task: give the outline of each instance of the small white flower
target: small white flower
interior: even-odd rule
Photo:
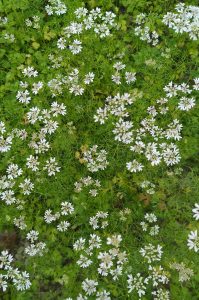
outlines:
[[[197,203],[195,203],[195,207],[193,210],[192,208],[193,216],[196,220],[199,220],[199,204]]]
[[[187,242],[188,247],[191,251],[192,248],[195,252],[198,252],[199,250],[199,239],[197,230],[193,231],[192,230],[188,236],[188,244]]]

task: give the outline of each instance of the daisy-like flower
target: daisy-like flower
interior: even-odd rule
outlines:
[[[38,158],[36,155],[35,157],[32,155],[30,155],[27,159],[27,161],[26,166],[30,169],[35,172],[39,170],[38,166],[39,166],[40,163],[38,162]]]
[[[51,105],[51,111],[54,117],[57,117],[59,115],[65,115],[66,113],[66,108],[64,104],[63,103],[59,104],[57,102],[53,102]]]
[[[89,84],[93,82],[95,75],[93,72],[89,72],[89,73],[85,75],[84,83],[87,84]]]
[[[145,295],[146,287],[147,283],[148,285],[148,280],[147,278],[143,278],[140,273],[137,273],[134,277],[130,274],[129,276],[128,274],[128,281],[127,279],[128,287],[128,293],[131,293],[134,289],[137,292],[140,298],[144,295]]]
[[[73,248],[75,251],[79,251],[84,249],[86,240],[85,239],[81,237],[82,238],[80,238],[73,244]]]
[[[60,223],[57,227],[58,231],[63,232],[67,230],[70,225],[70,223],[66,221],[64,221],[60,222]]]
[[[7,136],[9,137],[5,138],[2,136],[0,136],[0,152],[4,153],[5,152],[9,151],[11,149],[12,141],[12,136]]]
[[[58,167],[58,163],[56,161],[54,156],[54,158],[50,157],[50,159],[46,161],[46,164],[44,168],[43,169],[48,171],[48,176],[51,176],[56,174],[56,172],[60,172],[60,167]]]
[[[195,100],[192,96],[192,98],[183,97],[181,98],[180,99],[180,100],[178,104],[178,108],[183,111],[188,111],[195,106]]]
[[[156,248],[154,245],[153,245],[149,243],[149,244],[144,246],[144,248],[141,248],[139,252],[140,252],[140,253],[148,262],[149,263],[156,261],[160,261],[162,256],[163,251],[162,250],[162,246],[158,245],[157,246]]]
[[[163,88],[163,89],[166,93],[167,97],[171,98],[172,97],[176,96],[177,95],[178,87],[176,84],[173,84],[172,80],[168,85]]]
[[[34,184],[32,183],[31,183],[30,179],[25,179],[24,182],[23,182],[18,186],[22,189],[22,193],[25,195],[29,195],[34,188]]]
[[[65,39],[61,37],[61,38],[58,39],[57,43],[57,47],[62,50],[66,48],[66,39]]]
[[[136,81],[136,75],[135,77],[136,73],[129,72],[125,72],[125,75],[126,83],[129,84]]]
[[[199,220],[199,204],[197,203],[195,203],[195,207],[193,210],[192,208],[193,216],[196,220]]]
[[[0,255],[0,269],[4,269],[6,270],[10,268],[10,265],[13,260],[13,256],[10,254],[9,253],[7,250],[3,250]]]
[[[81,52],[82,48],[81,43],[82,45],[81,41],[77,40],[74,40],[72,45],[69,45],[69,48],[73,54],[77,54]]]
[[[7,169],[6,171],[8,175],[8,179],[14,179],[18,177],[23,173],[22,169],[19,168],[17,164],[10,164]]]
[[[65,215],[72,214],[74,212],[74,208],[72,204],[69,202],[62,202],[61,205],[61,215]]]
[[[16,198],[14,196],[14,192],[11,190],[7,190],[1,193],[1,197],[0,195],[2,201],[6,201],[4,202],[8,205],[10,205],[16,202]]]
[[[58,218],[59,220],[60,215],[59,213],[53,214],[52,215],[52,210],[48,209],[50,210],[46,210],[44,216],[44,218],[45,222],[49,224],[50,223],[57,220]]]
[[[98,282],[93,280],[91,280],[87,278],[82,282],[82,287],[85,292],[86,292],[86,294],[90,296],[91,295],[95,293],[96,291],[96,286],[98,286]]]
[[[29,274],[26,271],[22,272],[23,273],[17,275],[13,280],[14,285],[15,285],[17,290],[19,291],[23,291],[27,289],[31,286],[31,283],[29,279]]]
[[[193,231],[192,230],[188,236],[188,240],[187,243],[188,247],[191,251],[192,248],[195,252],[198,252],[199,250],[199,239],[197,230]]]

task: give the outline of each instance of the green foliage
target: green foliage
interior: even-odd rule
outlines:
[[[175,174],[175,167],[166,168],[162,165],[157,167],[147,166],[141,173],[133,175],[126,170],[126,161],[131,160],[132,155],[127,146],[114,140],[112,118],[103,127],[93,121],[93,117],[99,107],[103,107],[107,96],[125,92],[128,85],[124,83],[117,87],[110,79],[113,72],[113,67],[119,53],[125,52],[123,61],[129,70],[137,73],[137,80],[130,92],[143,92],[142,97],[130,111],[133,115],[133,123],[139,123],[143,117],[142,112],[162,96],[162,88],[171,81],[191,83],[194,77],[198,77],[198,41],[189,41],[188,36],[175,34],[159,21],[162,16],[173,9],[178,1],[173,0],[163,1],[133,0],[63,1],[69,9],[65,16],[48,16],[44,9],[47,1],[40,0],[28,1],[1,0],[0,5],[1,16],[7,16],[9,21],[2,33],[15,33],[16,42],[12,43],[7,42],[0,36],[1,82],[0,92],[1,102],[0,113],[9,133],[14,128],[23,129],[26,121],[23,116],[30,110],[28,106],[22,106],[16,99],[23,67],[33,65],[39,71],[41,81],[48,82],[61,73],[65,77],[74,67],[79,69],[81,78],[90,71],[95,72],[95,80],[92,86],[84,91],[83,96],[75,97],[66,90],[54,99],[47,88],[31,99],[31,106],[48,109],[54,100],[67,106],[67,115],[58,118],[59,127],[55,135],[50,136],[50,154],[41,156],[41,164],[49,157],[56,157],[61,170],[55,177],[48,177],[42,168],[36,175],[27,169],[25,175],[36,185],[33,193],[25,199],[23,214],[26,220],[27,230],[22,232],[13,225],[13,219],[22,213],[14,207],[1,203],[1,214],[0,229],[2,234],[16,233],[17,239],[10,250],[16,258],[18,269],[25,269],[29,272],[32,285],[28,291],[19,292],[12,286],[4,293],[0,293],[1,300],[31,300],[35,299],[48,300],[62,300],[68,297],[75,297],[81,290],[81,282],[86,278],[98,276],[95,270],[81,269],[76,265],[77,257],[73,249],[73,242],[82,236],[88,238],[90,232],[89,219],[99,211],[108,211],[110,216],[110,225],[103,233],[104,239],[112,233],[120,233],[123,238],[124,249],[130,253],[129,266],[133,273],[147,273],[139,249],[145,244],[154,240],[143,233],[140,226],[146,212],[152,212],[156,214],[160,228],[160,233],[157,239],[164,249],[164,259],[162,264],[166,269],[172,261],[183,261],[195,272],[190,281],[180,284],[174,270],[168,288],[173,300],[197,300],[199,292],[198,254],[187,249],[187,237],[190,231],[199,226],[192,218],[192,208],[198,201],[199,188],[198,181],[198,104],[189,112],[180,116],[183,126],[183,139],[179,143],[182,159],[179,165],[183,170],[181,174]],[[100,6],[103,11],[112,10],[117,16],[118,30],[114,29],[111,36],[101,40],[91,32],[82,37],[83,51],[75,58],[70,52],[64,52],[60,70],[50,68],[48,56],[52,53],[57,55],[58,51],[56,44],[63,27],[73,20],[73,11],[83,5],[90,9]],[[101,181],[102,191],[93,199],[86,189],[79,194],[74,193],[74,183],[89,174],[86,167],[78,161],[74,154],[84,145],[96,145],[108,152],[109,168],[92,176]],[[75,207],[75,214],[71,220],[72,228],[66,232],[61,233],[53,226],[44,222],[43,216],[47,209],[58,210],[62,201],[71,201]],[[136,15],[142,12],[150,15],[149,22],[152,29],[156,27],[161,39],[159,45],[154,48],[134,35],[134,27]],[[1,154],[0,171],[3,177],[8,164],[15,163],[25,167],[26,159],[32,152],[25,141],[15,139],[11,151]],[[26,233],[33,229],[39,231],[41,240],[46,242],[48,250],[43,257],[26,257],[23,251]],[[118,285],[105,277],[101,279],[115,300],[138,299],[127,292],[125,274]],[[156,184],[156,193],[148,196],[138,187],[143,180],[148,180]],[[38,14],[41,19],[39,31],[24,25],[24,20]],[[125,222],[120,220],[119,212],[127,207],[132,211]],[[35,124],[26,128],[29,136],[42,126]],[[9,248],[10,244],[0,240],[0,249]],[[74,132],[70,133],[68,122],[73,122]],[[176,113],[171,104],[172,119],[177,118]],[[144,299],[152,299],[149,290]],[[197,1],[186,1],[191,5],[197,5]],[[162,125],[167,124],[169,120],[162,120]],[[172,176],[168,176],[168,171],[173,172]],[[30,78],[29,83],[35,82]]]

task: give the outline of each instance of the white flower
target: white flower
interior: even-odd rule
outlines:
[[[149,223],[153,223],[157,221],[157,218],[154,213],[146,213],[144,217]]]
[[[30,155],[27,159],[27,161],[26,166],[30,169],[35,172],[39,170],[38,166],[39,166],[40,163],[38,161],[38,156],[35,156],[35,157],[32,155]]]
[[[197,230],[193,231],[192,230],[188,236],[188,244],[187,242],[188,247],[191,251],[192,248],[195,252],[198,252],[199,248],[199,239]]]
[[[199,204],[197,203],[195,203],[195,207],[193,210],[192,208],[193,216],[196,220],[199,220]]]
[[[10,205],[16,202],[16,198],[14,196],[14,192],[11,190],[7,190],[3,192],[2,192],[0,196],[2,201],[5,201],[7,205]]]
[[[92,250],[95,248],[100,248],[101,246],[101,239],[98,235],[94,234],[90,234],[89,245],[89,249]]]
[[[42,116],[40,116],[40,109],[37,107],[32,107],[27,114],[27,118],[30,124],[35,124],[37,120],[42,120]]]
[[[112,235],[112,236],[107,238],[107,245],[113,245],[113,246],[118,248],[120,243],[122,240],[122,239],[121,235]]]
[[[59,104],[57,102],[53,102],[51,105],[51,111],[54,117],[55,115],[55,117],[59,115],[59,114],[61,115],[65,115],[66,113],[66,108],[64,104],[63,103]]]
[[[160,261],[160,260],[162,256],[163,251],[162,250],[162,246],[158,245],[157,246],[156,248],[154,245],[153,245],[149,243],[148,245],[144,246],[144,248],[141,248],[139,252],[140,252],[140,253],[148,262],[149,263],[156,261]]]
[[[27,237],[26,235],[27,240],[30,240],[31,242],[32,243],[38,239],[39,233],[38,231],[32,230],[27,234]]]
[[[116,74],[112,75],[112,77],[111,77],[113,82],[114,82],[118,85],[122,84],[121,83],[121,77],[118,73],[114,73]]]
[[[93,72],[89,72],[89,73],[85,75],[84,83],[87,84],[89,84],[93,82],[95,75]]]
[[[75,14],[78,19],[79,19],[86,16],[88,12],[88,10],[87,9],[83,7],[79,7],[79,8],[75,10]]]
[[[15,226],[16,226],[20,229],[22,230],[26,229],[27,226],[25,222],[25,217],[23,216],[18,217],[20,218],[14,218],[13,222]]]
[[[4,278],[7,279],[6,276],[7,275],[4,275],[0,274],[0,289],[2,289],[4,293],[6,290],[8,285],[6,280],[4,280]]]
[[[18,177],[23,173],[22,169],[19,168],[17,164],[10,164],[7,169],[6,171],[8,175],[8,179],[14,179]]]
[[[130,274],[129,276],[128,274],[128,281],[127,279],[128,287],[128,293],[131,293],[134,289],[137,292],[140,298],[144,295],[145,295],[146,287],[147,283],[148,285],[148,280],[146,277],[145,279],[139,274],[141,273],[137,273],[134,277]]]
[[[69,202],[62,202],[61,205],[61,214],[64,215],[72,214],[74,212],[74,208],[72,204]]]
[[[172,97],[176,96],[177,95],[178,87],[176,84],[173,84],[172,80],[168,85],[163,88],[163,89],[166,93],[167,97],[171,98]]]
[[[73,245],[74,250],[78,251],[83,250],[85,246],[85,241],[87,241],[83,238],[81,238],[77,240]]]
[[[13,280],[13,282],[16,287],[18,291],[23,291],[27,289],[31,286],[31,283],[29,279],[29,274],[25,271],[23,272],[22,273],[17,275]]]
[[[92,260],[89,259],[85,256],[81,254],[80,257],[80,258],[77,262],[77,263],[80,267],[85,268],[89,267],[92,263]]]
[[[57,227],[58,231],[63,232],[67,230],[70,225],[71,224],[67,221],[62,221],[61,223],[60,221],[60,225],[59,223]]]
[[[81,41],[77,40],[74,40],[72,45],[69,45],[69,48],[73,54],[77,54],[81,52],[82,48],[81,43],[82,45]]]
[[[104,150],[97,151],[98,146],[96,145],[94,145],[88,150],[83,153],[83,156],[84,160],[87,164],[88,170],[92,172],[96,172],[99,170],[104,170],[108,165],[109,164],[106,158],[107,152]]]
[[[98,286],[98,282],[93,280],[89,280],[87,277],[82,283],[82,287],[83,289],[86,293],[86,294],[90,296],[91,295],[95,293],[96,291],[96,286]]]
[[[111,300],[110,293],[105,290],[104,290],[100,292],[97,292],[96,296],[96,300]]]
[[[142,171],[142,170],[144,166],[136,160],[135,159],[131,162],[127,162],[126,164],[127,170],[129,170],[131,172],[138,172]]]
[[[136,73],[129,72],[125,72],[125,77],[127,84],[131,84],[129,83],[134,82],[136,81],[136,75],[135,77]]]
[[[0,136],[0,152],[4,153],[5,152],[9,151],[11,149],[12,141],[12,136],[7,136],[9,137],[5,138],[2,136]]]
[[[13,260],[13,256],[10,254],[9,254],[8,250],[3,250],[0,255],[0,269],[4,269],[6,270],[10,268],[10,265]]]
[[[181,98],[180,99],[180,100],[178,104],[178,108],[183,111],[188,111],[195,106],[195,100],[192,96],[192,98],[183,97]]]
[[[70,93],[74,93],[75,96],[78,96],[83,94],[84,92],[84,87],[83,89],[80,85],[76,84],[72,84],[72,85],[69,90]]]
[[[38,75],[38,71],[37,71],[32,67],[28,66],[27,68],[23,68],[25,69],[21,72],[25,75],[23,76],[32,77],[37,77]]]
[[[57,42],[57,47],[62,50],[66,48],[66,39],[63,38],[59,38]]]
[[[57,220],[58,218],[59,220],[60,215],[61,214],[57,213],[53,215],[51,210],[49,209],[50,210],[46,210],[44,216],[44,218],[45,222],[49,224],[50,223]]]
[[[16,97],[19,101],[20,103],[27,104],[31,101],[31,97],[28,95],[30,95],[28,90],[24,90],[26,91],[18,91],[18,92],[16,96]]]
[[[194,81],[195,85],[194,83],[193,88],[195,90],[199,90],[199,78],[195,78]]]
[[[60,167],[58,167],[58,163],[56,162],[55,158],[50,157],[50,159],[46,161],[46,164],[44,168],[43,169],[48,171],[48,176],[56,175],[55,174],[56,172],[60,172]]]
[[[29,180],[31,179],[25,179],[24,182],[20,183],[19,187],[22,188],[22,193],[25,195],[29,195],[34,188],[34,184]]]
[[[42,89],[43,85],[43,82],[40,81],[36,83],[33,83],[32,88],[32,93],[36,95],[37,93],[38,95],[39,90]]]
[[[170,298],[170,296],[169,291],[165,290],[161,288],[160,287],[157,291],[153,291],[152,294],[153,296],[154,294],[154,298],[152,299],[157,300],[169,300]]]

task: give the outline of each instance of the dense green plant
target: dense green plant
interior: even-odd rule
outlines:
[[[113,1],[95,0],[88,1],[50,0],[21,1],[1,0],[0,7],[1,108],[0,131],[1,178],[0,183],[1,192],[0,251],[9,251],[8,263],[3,265],[3,256],[8,256],[7,252],[1,252],[0,299],[43,299],[152,299],[197,300],[199,292],[198,254],[199,244],[195,238],[195,248],[186,245],[191,233],[199,229],[197,204],[198,200],[198,76],[198,39],[190,39],[190,32],[178,32],[163,23],[163,18],[169,12],[174,12],[178,1],[117,0]],[[107,275],[103,275],[100,265],[107,253],[113,255]],[[194,30],[198,32],[198,14],[197,1],[186,1],[186,6],[194,6],[196,18]],[[158,248],[154,261],[147,257],[149,251],[147,247]],[[147,151],[135,151],[135,142],[142,140]],[[19,283],[22,273],[29,274],[27,283]],[[136,289],[133,283],[140,277],[143,283]],[[86,288],[89,279],[97,285],[92,289]],[[171,134],[168,127],[175,120],[180,120],[175,125]],[[81,239],[86,241],[78,253],[77,245]],[[86,258],[85,267],[80,260],[81,254]],[[91,238],[97,239],[96,246],[92,248]],[[153,279],[155,267],[160,278]],[[119,265],[118,281],[114,272]],[[77,26],[73,22],[83,23],[83,29]],[[168,113],[164,114],[162,106],[168,108]],[[156,100],[167,99],[162,105]],[[172,142],[172,152],[166,153]],[[178,124],[183,126],[176,130]],[[104,289],[107,293],[101,294]]]

